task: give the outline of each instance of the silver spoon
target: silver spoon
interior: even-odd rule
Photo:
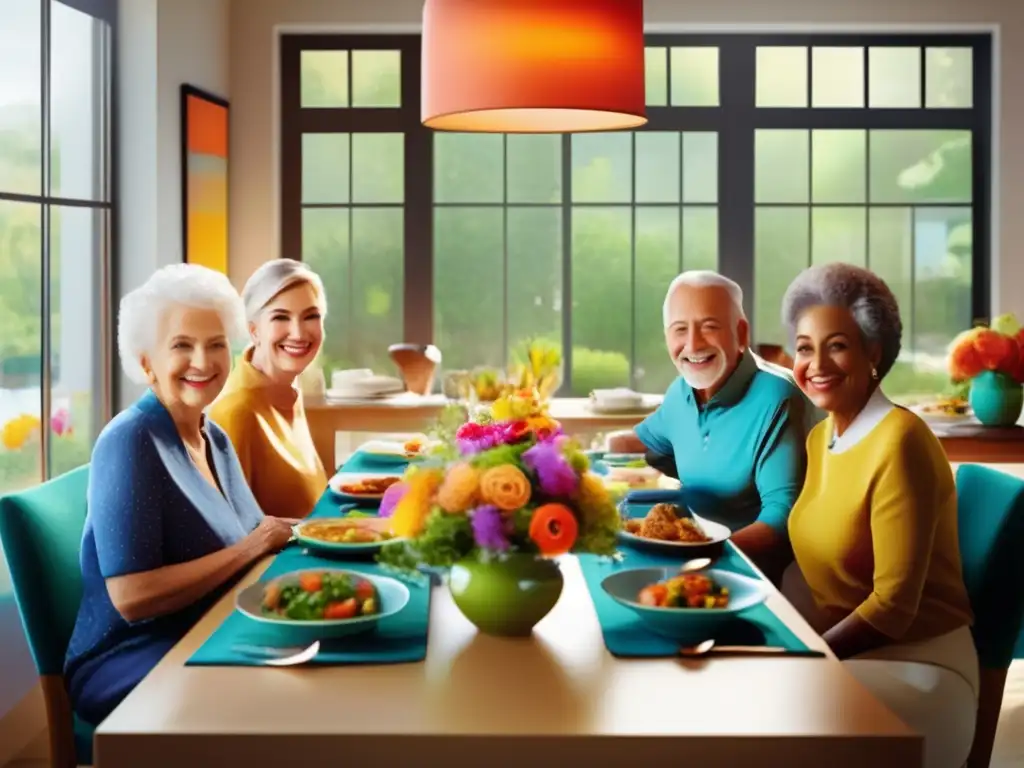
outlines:
[[[713,561],[711,558],[703,557],[705,558],[697,558],[687,561],[680,567],[679,572],[680,574],[696,572],[704,569],[711,565]]]
[[[279,649],[267,647],[251,646],[237,646],[236,650],[252,655],[263,657],[263,663],[272,666],[291,666],[305,663],[311,660],[320,652],[320,641],[315,641],[309,646],[289,655],[281,656],[280,653],[292,650],[293,649]]]
[[[786,648],[772,646],[729,646],[725,645],[717,646],[715,639],[708,639],[696,645],[681,647],[678,652],[681,657],[697,657],[708,655],[713,649],[715,654],[732,655],[767,655],[788,653]]]

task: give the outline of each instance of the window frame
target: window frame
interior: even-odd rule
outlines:
[[[971,313],[976,322],[988,319],[991,305],[992,83],[992,35],[988,33],[812,33],[646,34],[647,47],[717,47],[719,52],[719,107],[648,106],[648,122],[635,131],[712,131],[718,133],[718,270],[741,284],[754,340],[758,331],[753,326],[755,299],[755,134],[758,129],[963,130],[972,131],[972,236]],[[420,35],[416,33],[379,35],[341,34],[287,34],[281,36],[281,192],[280,196],[281,256],[302,259],[301,141],[303,132],[403,132],[405,154],[403,326],[406,342],[434,343],[433,274],[433,132],[420,123]],[[756,54],[758,46],[863,47],[866,66],[869,47],[919,47],[922,107],[907,109],[868,107],[868,69],[864,70],[865,106],[857,108],[811,107],[810,102],[813,56],[808,55],[808,106],[796,108],[756,107]],[[396,108],[302,108],[300,104],[300,62],[302,50],[375,50],[401,50],[401,106]],[[972,108],[929,108],[924,105],[927,47],[968,47],[972,49]],[[562,135],[562,332],[563,380],[560,395],[572,390],[572,173],[571,134]],[[635,306],[631,334],[630,386],[635,385]],[[671,94],[671,69],[668,65],[666,89]],[[635,270],[636,242],[632,238],[632,266]],[[903,312],[913,318],[913,306]],[[638,203],[627,204],[635,212]]]
[[[118,191],[118,122],[117,111],[118,13],[117,0],[52,0],[107,24],[109,28],[102,56],[94,57],[93,77],[98,78],[101,94],[101,108],[96,118],[96,153],[101,170],[94,180],[93,199],[66,197],[51,194],[51,129],[52,123],[51,82],[53,49],[51,0],[38,0],[40,7],[41,66],[40,91],[41,184],[38,195],[0,191],[0,201],[37,205],[40,213],[41,283],[40,310],[41,315],[40,378],[40,450],[41,482],[52,478],[53,456],[50,423],[52,408],[53,363],[51,267],[52,208],[75,208],[106,212],[105,225],[99,232],[99,263],[95,264],[99,294],[96,298],[96,314],[87,320],[93,324],[98,356],[94,371],[92,440],[112,416],[115,397],[117,360],[113,352],[115,329],[112,308],[112,298],[117,287],[116,275]]]

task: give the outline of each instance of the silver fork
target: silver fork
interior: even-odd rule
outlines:
[[[299,649],[291,648],[278,648],[262,646],[240,645],[233,647],[236,651],[254,656],[261,657],[266,665],[282,667],[303,664],[313,659],[320,651],[320,641],[316,641],[307,647]]]

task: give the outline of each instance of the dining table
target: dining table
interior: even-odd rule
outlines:
[[[230,589],[95,731],[95,765],[99,768],[261,767],[437,765],[540,768],[576,764],[627,766],[682,763],[709,768],[810,766],[904,768],[923,765],[923,740],[857,682],[785,598],[766,581],[766,607],[813,655],[757,653],[684,658],[672,652],[661,658],[618,658],[609,651],[584,573],[583,556],[565,555],[558,560],[565,583],[559,601],[528,637],[506,638],[482,634],[459,612],[442,577],[423,586],[426,649],[422,660],[403,663],[306,664],[295,666],[196,664],[194,659],[230,621],[245,621],[236,611],[236,595],[285,558],[290,570],[323,561],[291,544],[282,554],[262,559]],[[329,487],[312,516],[340,515],[344,507]],[[339,472],[363,467],[358,452]],[[728,542],[729,554],[756,568]]]

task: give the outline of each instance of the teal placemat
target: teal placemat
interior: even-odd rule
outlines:
[[[621,563],[593,555],[579,555],[579,562],[594,605],[606,647],[611,654],[618,657],[671,657],[678,654],[679,644],[649,631],[636,615],[607,595],[601,587],[601,583],[607,576],[620,570],[662,566],[678,566],[682,560],[637,551],[625,546],[620,549],[624,557]],[[795,655],[820,657],[825,654],[810,649],[764,604],[748,611],[722,627],[713,637],[719,644],[740,645],[761,645],[783,647]],[[714,563],[714,567],[757,578],[755,573],[731,546],[727,543],[724,555]]]
[[[323,665],[408,663],[422,661],[426,656],[430,606],[430,588],[428,584],[418,584],[403,580],[410,591],[410,602],[398,615],[381,620],[376,629],[365,634],[321,641],[321,651],[311,663]],[[260,625],[234,611],[185,664],[188,665],[227,666],[261,666],[264,660],[238,650],[238,646],[281,646],[281,640],[273,628]],[[343,560],[317,557],[294,545],[278,555],[261,578],[268,579],[293,571],[310,568],[342,568],[375,575],[394,576],[372,562]],[[339,504],[328,499],[329,493],[322,497],[310,517],[327,517],[339,514]]]

